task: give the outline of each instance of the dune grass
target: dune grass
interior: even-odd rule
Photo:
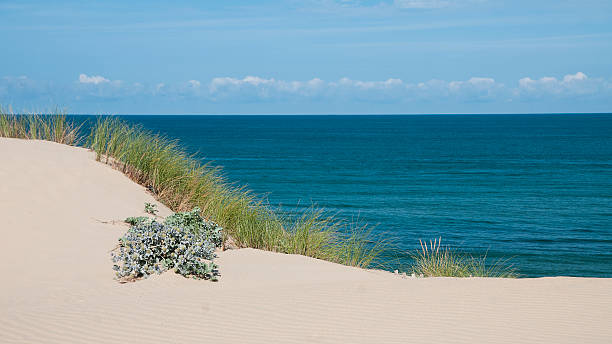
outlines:
[[[343,222],[313,207],[292,218],[276,211],[262,199],[257,197],[247,190],[227,182],[218,168],[202,163],[185,152],[175,141],[153,133],[114,117],[101,117],[91,129],[86,145],[96,153],[96,158],[121,170],[133,180],[150,189],[160,201],[174,211],[188,211],[198,206],[202,211],[202,216],[218,223],[224,228],[224,232],[238,247],[249,247],[279,252],[303,255],[358,267],[371,267],[384,247],[384,242],[370,242],[368,228]]]
[[[346,265],[367,268],[393,268],[381,262],[381,256],[385,253],[393,255],[392,244],[389,239],[374,238],[372,228],[362,224],[345,222],[330,215],[321,209],[312,207],[295,216],[290,216],[278,211],[249,191],[226,181],[220,169],[208,164],[204,164],[181,148],[177,141],[151,132],[112,116],[100,117],[92,124],[88,135],[80,134],[82,127],[69,120],[62,113],[50,115],[17,115],[5,112],[0,107],[0,137],[46,140],[71,145],[83,145],[95,152],[96,159],[121,171],[134,181],[146,187],[163,203],[175,212],[189,211],[196,207],[200,208],[202,217],[212,220],[223,227],[224,241],[230,241],[238,247],[249,247],[278,252],[304,255]],[[490,265],[486,257],[481,258],[465,255],[442,246],[439,238],[426,244],[421,241],[421,250],[412,255],[413,265],[407,270],[418,276],[487,277],[518,277],[515,269],[502,259]]]
[[[516,269],[505,260],[498,260],[491,263],[488,260],[486,255],[482,257],[475,257],[453,250],[447,246],[443,247],[441,243],[441,238],[437,238],[426,243],[420,240],[421,249],[411,256],[414,262],[411,268],[411,273],[417,276],[430,277],[486,277],[509,278],[515,278],[519,276]]]
[[[45,140],[70,145],[76,145],[79,143],[78,126],[67,120],[66,116],[62,113],[51,115],[38,115],[34,114],[22,115],[15,115],[0,108],[0,137]]]

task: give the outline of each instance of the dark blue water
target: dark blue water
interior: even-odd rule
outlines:
[[[442,237],[445,243],[475,253],[488,253],[489,257],[509,257],[524,276],[564,275],[612,277],[612,115],[581,115],[434,115],[412,116],[126,116],[129,120],[178,139],[190,150],[223,167],[228,178],[268,197],[271,204],[279,204],[291,211],[316,204],[349,220],[359,218],[377,226],[375,231],[393,236],[402,250],[416,249],[419,239]],[[403,263],[407,262],[407,255],[399,255]]]

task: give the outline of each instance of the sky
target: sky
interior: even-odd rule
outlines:
[[[48,111],[59,107],[70,113],[113,114],[213,114],[492,113],[612,112],[612,0],[511,0],[414,0],[156,1],[22,1],[0,0],[0,84],[0,104],[17,112]]]

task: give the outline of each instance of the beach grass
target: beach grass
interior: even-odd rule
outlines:
[[[427,277],[484,277],[507,278],[515,278],[519,276],[516,269],[506,260],[502,259],[490,262],[486,255],[478,257],[462,253],[447,246],[442,246],[442,242],[441,237],[427,242],[419,240],[421,249],[412,254],[413,263],[410,269],[413,275]]]
[[[295,216],[288,216],[275,210],[261,198],[244,189],[226,181],[219,168],[201,162],[184,151],[177,142],[114,117],[100,117],[92,127],[86,145],[96,153],[96,158],[122,171],[133,180],[150,189],[160,201],[174,211],[186,211],[198,206],[202,211],[202,216],[216,222],[222,226],[226,235],[239,247],[249,247],[292,254],[298,254],[358,267],[372,267],[384,246],[382,242],[373,242],[368,229],[339,220],[320,209],[312,207]]]
[[[0,137],[28,139],[50,141],[70,145],[77,145],[80,139],[78,134],[79,126],[68,120],[64,113],[57,113],[53,115],[40,115],[32,114],[18,115],[14,114],[10,111],[6,111],[0,107]]]
[[[298,254],[356,267],[393,269],[379,259],[384,255],[394,253],[392,240],[374,236],[371,226],[343,221],[314,206],[290,216],[267,203],[265,199],[227,181],[219,168],[202,162],[185,151],[177,141],[152,132],[113,116],[98,117],[95,123],[91,123],[88,135],[81,133],[83,127],[67,119],[66,114],[38,115],[34,114],[16,115],[0,109],[0,137],[46,140],[69,145],[83,145],[95,152],[96,160],[106,163],[123,172],[126,176],[150,190],[158,200],[175,212],[189,211],[196,207],[200,208],[202,217],[214,221],[223,227],[224,242],[240,247],[248,247],[291,254]],[[486,257],[473,257],[441,246],[441,239],[435,239],[427,244],[421,241],[421,249],[411,255],[414,263],[406,270],[417,276],[432,277],[442,276],[455,277],[518,277],[517,271],[505,260],[499,260],[491,264]]]

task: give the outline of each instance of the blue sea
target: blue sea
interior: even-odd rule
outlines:
[[[365,222],[376,226],[373,232],[393,238],[402,254],[387,259],[404,264],[410,263],[408,252],[419,247],[419,240],[442,237],[443,243],[472,254],[485,254],[494,259],[508,257],[523,276],[554,276],[559,275],[612,277],[612,114],[551,114],[547,115],[361,115],[321,116],[293,115],[273,116],[251,115],[187,116],[181,115],[123,116],[128,120],[178,140],[190,151],[203,160],[222,166],[228,179],[267,197],[270,203],[288,212],[295,212],[315,204],[347,220]]]

